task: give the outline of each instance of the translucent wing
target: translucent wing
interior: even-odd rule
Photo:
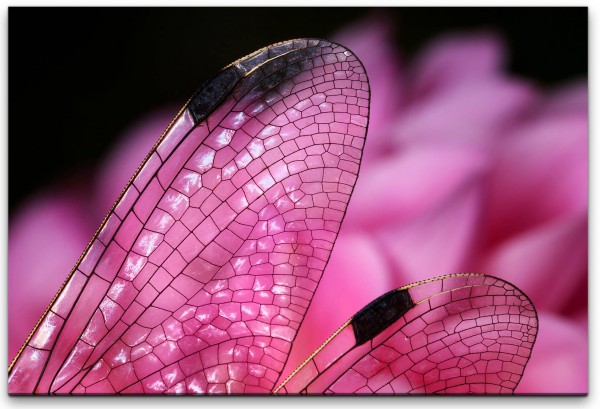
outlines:
[[[293,40],[264,48],[228,66],[191,98],[143,162],[9,369],[8,389],[10,394],[49,393],[270,393],[277,383],[291,345],[327,263],[357,177],[368,120],[369,86],[363,66],[348,49],[322,40]]]
[[[513,392],[520,380],[536,339],[538,322],[536,310],[527,296],[511,284],[498,278],[483,275],[459,274],[431,279],[394,290],[373,301],[350,319],[281,384],[276,387],[274,393],[333,394],[508,394]]]

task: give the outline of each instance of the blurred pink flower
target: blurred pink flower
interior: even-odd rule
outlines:
[[[515,78],[504,71],[505,51],[501,38],[493,33],[447,35],[433,42],[412,62],[405,64],[391,41],[391,26],[370,20],[345,30],[333,38],[353,50],[366,66],[372,89],[371,118],[361,173],[346,218],[328,266],[295,343],[285,371],[289,373],[356,311],[386,291],[419,280],[450,273],[471,272],[491,274],[509,280],[528,294],[537,308],[540,322],[538,340],[516,393],[587,393],[587,85],[585,81],[548,93],[529,81]],[[33,197],[11,221],[9,233],[9,353],[13,357],[125,183],[176,112],[168,110],[150,115],[128,132],[97,171],[93,191],[72,185]],[[44,251],[45,257],[27,257],[32,246]]]

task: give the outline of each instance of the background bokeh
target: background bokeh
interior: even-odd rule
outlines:
[[[224,65],[260,47],[289,38],[310,36],[334,39],[351,48],[366,65],[372,88],[372,112],[367,146],[358,184],[331,260],[299,336],[289,365],[302,360],[345,320],[374,297],[397,286],[438,275],[464,271],[493,274],[509,280],[530,295],[540,314],[540,335],[518,393],[579,393],[587,391],[587,14],[586,8],[326,9],[11,9],[9,18],[9,358],[13,356],[142,158],[193,90]]]
[[[405,60],[410,60],[431,40],[446,32],[489,29],[502,34],[509,51],[506,67],[508,71],[545,85],[556,85],[573,78],[585,77],[587,72],[587,8],[420,8],[386,9],[344,8],[197,8],[145,8],[9,8],[9,159],[9,210],[11,214],[31,192],[47,184],[61,181],[75,172],[82,172],[99,159],[137,118],[169,103],[179,106],[201,83],[234,59],[270,43],[298,37],[328,37],[347,25],[367,16],[386,16],[394,27],[389,38]],[[27,183],[16,183],[20,178],[27,179]]]

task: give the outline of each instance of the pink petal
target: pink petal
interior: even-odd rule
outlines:
[[[529,362],[525,369],[523,377],[515,392],[524,394],[528,393],[539,394],[547,393],[574,394],[588,393],[588,345],[587,322],[578,323],[538,309],[539,321],[539,333]]]
[[[389,258],[397,269],[397,274],[394,281],[396,286],[440,275],[465,272],[465,268],[469,268],[468,260],[472,253],[479,228],[478,222],[480,217],[481,199],[481,189],[478,183],[473,182],[451,199],[441,203],[433,210],[405,224],[394,225],[391,221],[391,226],[377,235],[378,239]]]
[[[391,223],[403,223],[431,210],[434,206],[438,206],[466,184],[478,177],[487,169],[488,163],[487,155],[480,151],[466,148],[428,145],[429,146],[412,146],[403,150],[391,157],[363,166],[345,222],[347,228],[359,227],[371,231]]]
[[[436,39],[421,52],[413,67],[415,75],[412,87],[411,93],[418,97],[431,92],[437,92],[443,88],[456,86],[456,83],[478,81],[481,77],[497,76],[500,70],[504,66],[506,53],[503,41],[496,33],[488,32],[483,32],[478,34],[447,34]]]
[[[490,194],[487,224],[489,228],[489,242],[494,243],[545,221],[587,212],[587,164],[587,114],[581,113],[548,118],[523,125],[515,132],[505,137],[495,150],[497,157],[490,180]]]
[[[443,143],[452,144],[483,145],[492,141],[495,137],[500,136],[519,118],[535,99],[535,92],[528,84],[511,79],[496,77],[462,82],[446,88],[437,93],[410,106],[397,121],[394,131],[395,143],[399,145],[410,143]]]
[[[588,84],[586,79],[579,79],[565,85],[555,90],[551,91],[541,105],[540,110],[540,115],[558,115],[574,113],[586,114],[588,110]]]
[[[587,217],[582,215],[566,220],[558,220],[528,231],[507,241],[486,258],[478,272],[499,276],[518,285],[531,299],[538,309],[560,312],[570,308],[569,301],[576,297],[585,300],[587,296],[587,286],[581,284],[587,281]]]
[[[13,358],[63,282],[81,254],[93,233],[96,226],[89,222],[89,216],[85,211],[85,204],[76,191],[60,189],[51,193],[42,194],[31,199],[11,220],[9,234],[8,264],[9,324],[9,359]]]

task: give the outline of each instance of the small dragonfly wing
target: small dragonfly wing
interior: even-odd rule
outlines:
[[[537,334],[538,323],[536,310],[528,297],[510,283],[491,276],[468,274],[457,274],[424,281],[389,292],[372,302],[348,321],[276,389],[276,393],[305,394],[512,394],[520,380],[531,353]]]

